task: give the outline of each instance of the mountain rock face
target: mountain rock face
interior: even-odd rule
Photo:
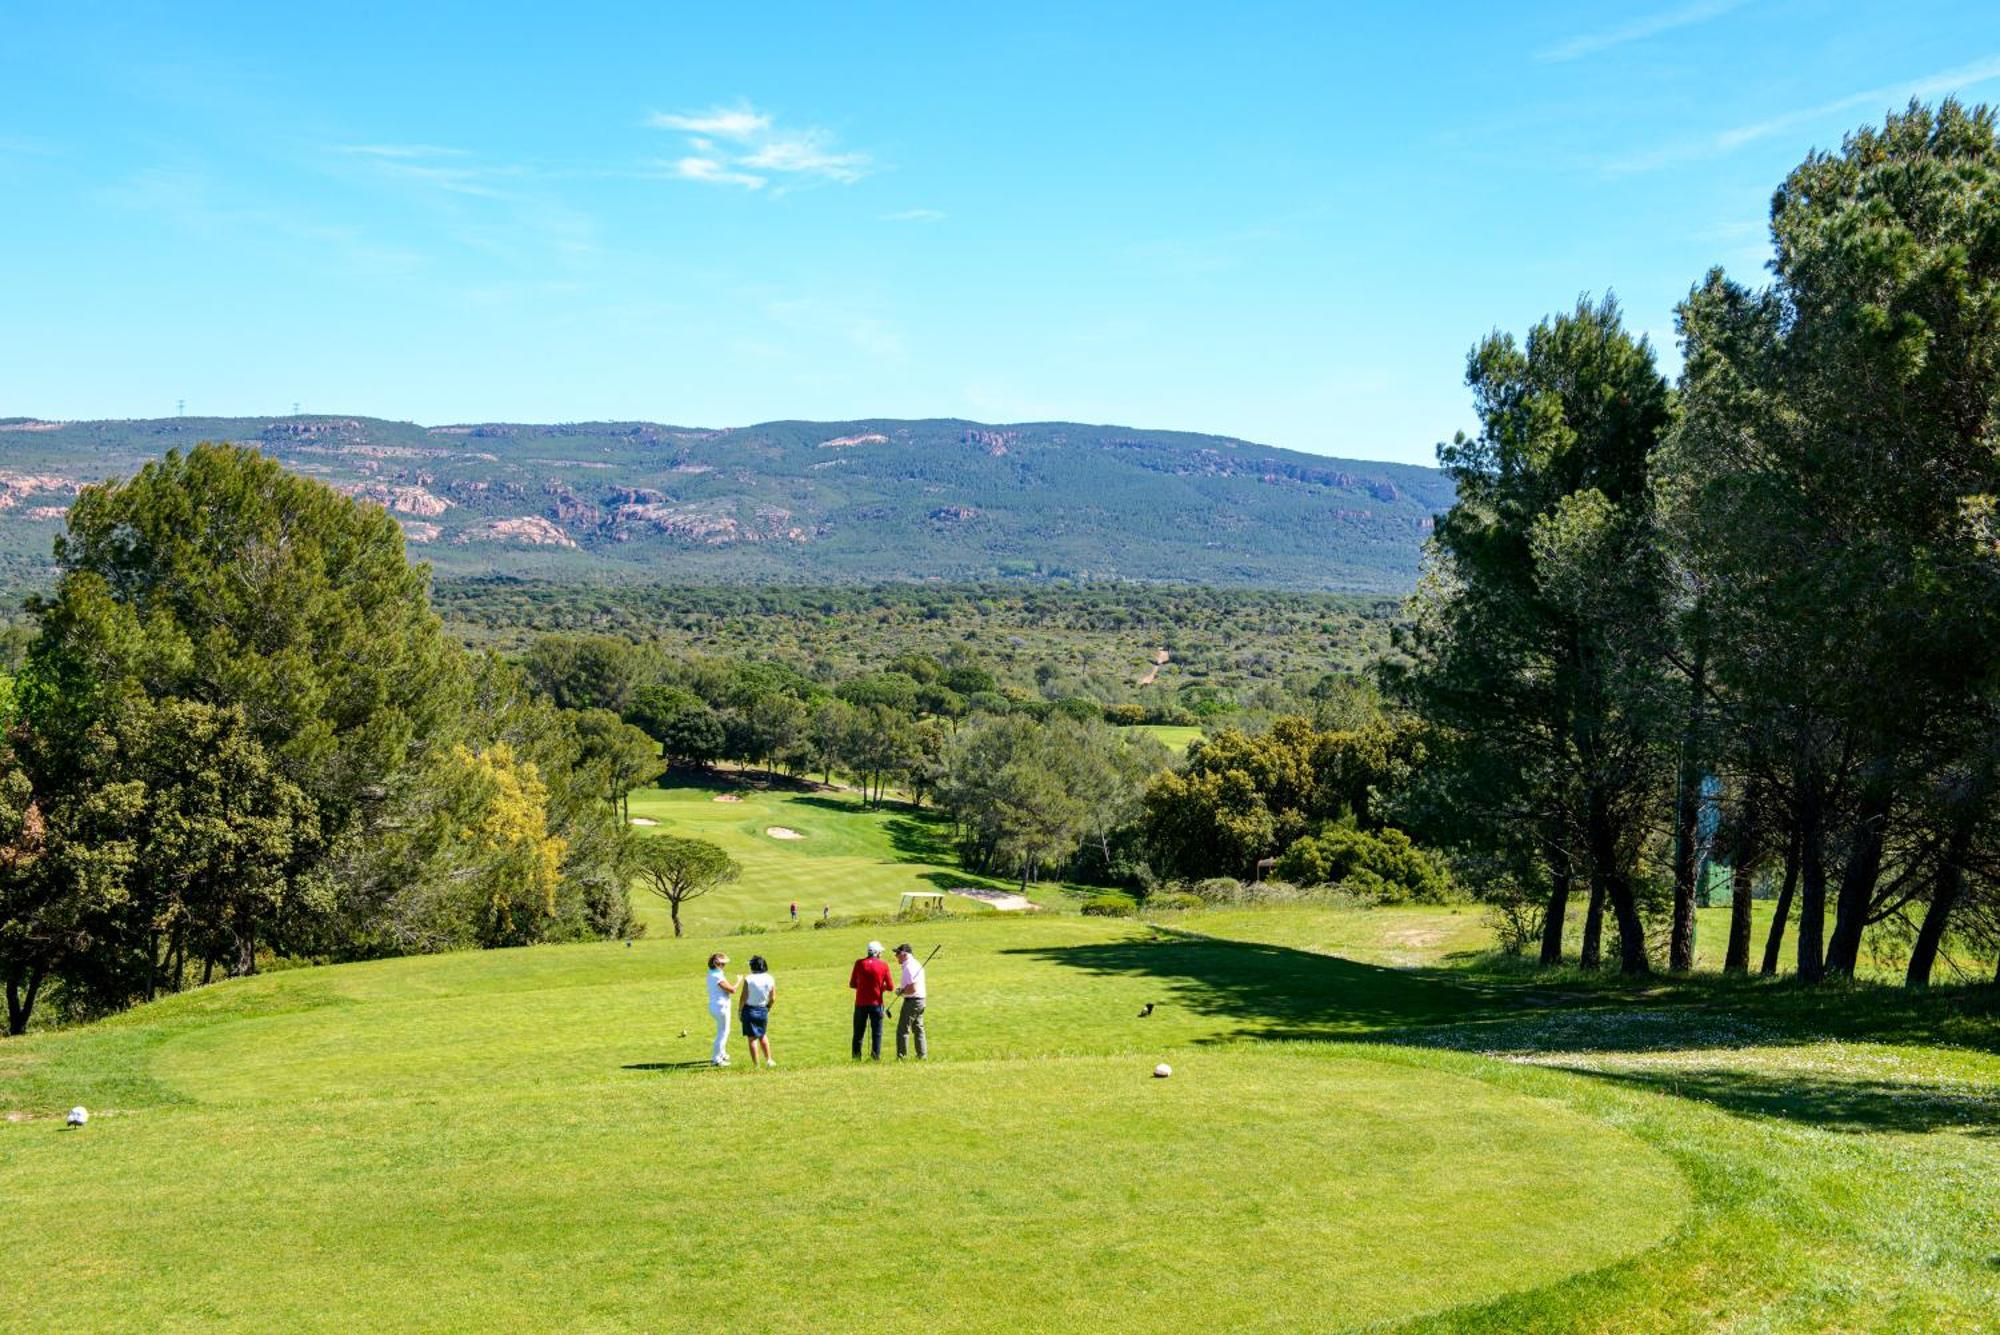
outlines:
[[[389,510],[441,572],[664,578],[683,583],[765,579],[824,582],[1054,576],[1391,592],[1411,587],[1433,516],[1450,505],[1451,485],[1436,469],[1325,458],[1214,436],[1066,423],[983,424],[954,420],[769,423],[720,431],[638,423],[420,425],[367,418],[304,416],[58,422],[0,419],[0,550],[15,567],[47,556],[51,524],[82,484],[129,474],[164,451],[214,439],[253,445],[294,469]]]

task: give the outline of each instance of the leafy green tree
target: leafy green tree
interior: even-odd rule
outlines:
[[[630,853],[630,866],[647,888],[668,903],[675,936],[682,936],[681,910],[685,904],[739,878],[741,868],[719,847],[706,841],[670,835],[660,835],[633,840]]]
[[[1993,726],[2000,633],[2000,571],[1986,518],[2000,487],[1994,405],[2000,401],[2000,150],[1993,113],[1948,101],[1934,110],[1917,104],[1849,137],[1838,152],[1813,154],[1788,177],[1773,202],[1774,283],[1755,292],[1712,272],[1680,308],[1687,366],[1671,468],[1677,535],[1714,588],[1715,673],[1743,754],[1763,757],[1761,779],[1796,846],[1799,890],[1798,965],[1802,977],[1853,974],[1865,928],[1916,896],[1945,907],[1926,935],[1941,940],[1964,879],[1954,849],[1970,849],[1991,808],[1980,751]]]
[[[521,661],[536,689],[562,708],[579,710],[601,708],[622,714],[629,707],[646,669],[638,649],[629,641],[608,636],[545,635],[534,640]]]
[[[246,738],[316,816],[312,829],[297,829],[282,873],[284,913],[255,926],[279,934],[272,946],[309,939],[330,900],[317,887],[328,858],[345,842],[366,839],[384,798],[459,724],[464,698],[463,664],[427,603],[427,570],[409,565],[395,520],[239,446],[203,445],[149,464],[130,480],[84,489],[55,548],[59,575],[53,596],[34,605],[40,626],[21,685],[22,761],[51,810],[82,801],[78,785],[117,782],[89,758],[94,729],[115,728],[122,709],[175,698],[240,713]],[[254,956],[239,951],[238,967],[253,967]]]
[[[1462,812],[1447,834],[1475,852],[1530,850],[1553,888],[1545,940],[1558,942],[1573,867],[1587,871],[1594,905],[1608,905],[1618,925],[1622,968],[1637,973],[1649,967],[1635,882],[1659,784],[1660,734],[1671,698],[1663,687],[1667,659],[1665,585],[1651,528],[1649,463],[1669,420],[1668,392],[1648,345],[1625,332],[1616,303],[1606,299],[1540,323],[1521,341],[1497,332],[1474,349],[1467,368],[1482,429],[1439,450],[1457,486],[1457,501],[1436,527],[1432,570],[1420,592],[1404,663],[1389,674],[1393,687],[1437,733],[1432,785],[1455,785],[1471,801],[1437,805]]]
[[[625,722],[609,710],[591,709],[571,715],[580,746],[580,763],[600,775],[606,797],[624,819],[629,820],[629,792],[645,785],[660,776],[662,764],[659,744],[643,730]]]
[[[1392,828],[1371,832],[1331,825],[1317,835],[1309,835],[1293,843],[1278,860],[1274,870],[1279,879],[1299,885],[1337,884],[1352,892],[1391,902],[1442,902],[1449,898],[1453,889],[1450,875],[1436,859],[1414,845],[1407,834]]]

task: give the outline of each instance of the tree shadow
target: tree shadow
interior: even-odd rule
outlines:
[[[1552,1069],[1564,1070],[1628,1087],[1703,1101],[1741,1115],[1780,1119],[1843,1133],[1922,1133],[1953,1129],[1984,1136],[2000,1134],[2000,1093],[1794,1070],[1749,1070],[1720,1067],[1677,1067],[1641,1070],[1620,1070],[1550,1063]]]
[[[1164,993],[1163,1001],[1198,1014],[1238,1019],[1239,1027],[1218,1042],[1250,1038],[1288,1040],[1388,1040],[1386,1036],[1404,1028],[1469,1022],[1500,1007],[1526,1007],[1536,1004],[1526,989],[1510,989],[1443,970],[1395,970],[1291,948],[1194,936],[1158,934],[1109,942],[1003,951],[1102,976],[1123,975],[1156,979]]]
[[[956,861],[957,853],[942,822],[924,820],[906,815],[899,815],[884,822],[884,828],[899,859],[908,862],[935,864],[949,864]]]
[[[1200,1014],[1236,1018],[1240,1026],[1220,1042],[1243,1038],[1382,1042],[1503,1054],[1640,1052],[1792,1045],[1829,1038],[2000,1050],[2000,989],[1976,988],[1915,994],[1884,987],[1813,988],[1710,977],[1622,980],[1547,980],[1529,972],[1440,967],[1388,968],[1295,948],[1155,930],[1151,937],[1009,952],[1100,975],[1156,978],[1173,1003]]]

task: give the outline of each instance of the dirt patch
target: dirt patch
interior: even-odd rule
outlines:
[[[788,827],[775,826],[765,829],[766,835],[774,839],[785,840],[799,840],[806,837],[799,832]]]
[[[655,819],[642,817],[631,817],[629,823],[633,826],[650,827],[657,826],[659,822]]]
[[[711,800],[718,803],[738,803],[743,800],[740,795],[732,793],[725,793],[714,796]]]
[[[1151,665],[1135,684],[1142,687],[1154,684],[1162,667],[1170,661],[1170,652],[1163,647],[1155,651]]]
[[[1031,900],[1017,893],[967,887],[950,889],[948,893],[976,900],[1000,911],[1021,911],[1032,910],[1036,907]]]

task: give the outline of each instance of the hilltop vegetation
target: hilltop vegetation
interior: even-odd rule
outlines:
[[[712,431],[647,423],[487,424],[429,427],[362,417],[309,415],[283,418],[201,418],[53,423],[30,418],[0,420],[0,548],[18,579],[35,578],[53,526],[81,484],[127,474],[168,449],[210,440],[240,443],[394,512],[412,544],[442,571],[686,583],[761,580],[859,583],[907,579],[1084,578],[1402,593],[1415,579],[1422,542],[1450,490],[1435,469],[1324,458],[1221,437],[1066,423],[991,425],[955,420],[773,423]]]

